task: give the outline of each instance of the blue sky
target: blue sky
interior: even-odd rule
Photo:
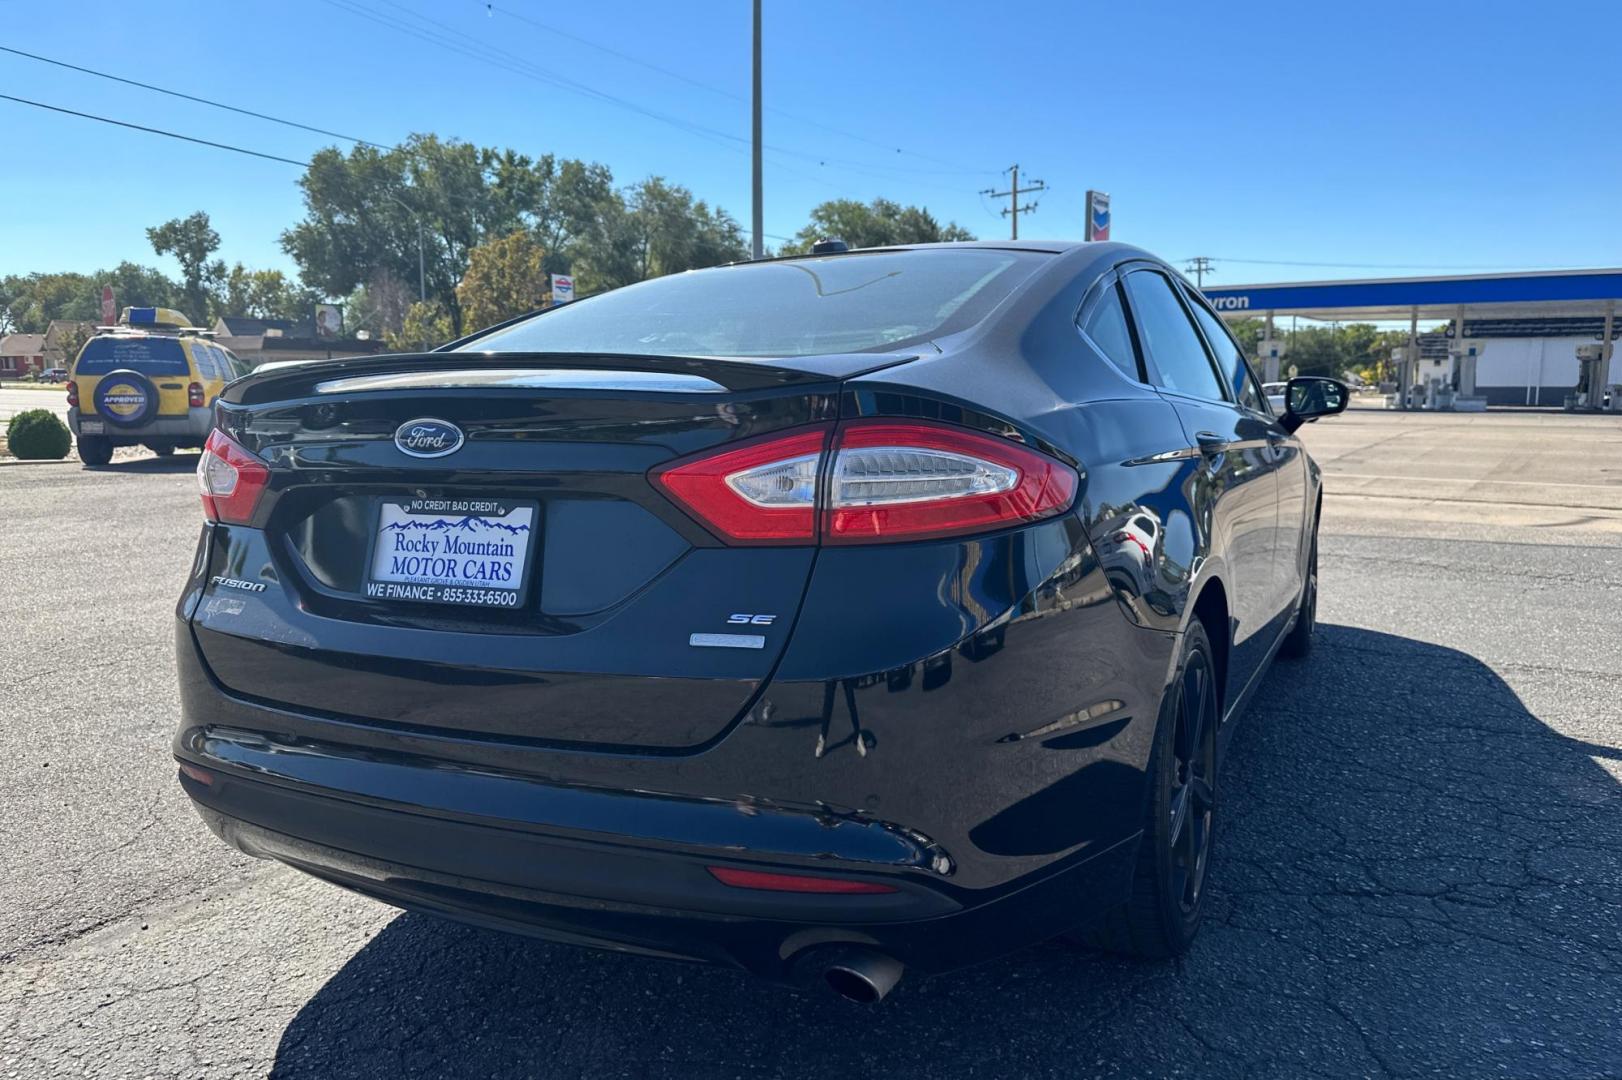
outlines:
[[[792,235],[822,199],[887,197],[920,204],[986,238],[1006,235],[1006,222],[976,190],[1002,184],[1010,162],[1051,185],[1022,235],[1079,238],[1087,187],[1112,193],[1115,236],[1176,260],[1203,253],[1218,259],[1217,283],[1622,264],[1622,148],[1611,135],[1605,43],[1622,38],[1622,5],[1611,3],[1270,2],[1111,4],[1030,0],[1008,7],[981,3],[765,0],[766,234]],[[659,173],[749,223],[748,0],[550,4],[528,0],[296,0],[49,4],[0,0],[0,44],[386,143],[417,131],[607,163],[622,182]],[[223,258],[293,270],[276,237],[302,214],[295,168],[0,102],[0,273],[97,268],[126,259],[177,269],[151,252],[143,228],[202,208],[223,237]],[[330,140],[0,53],[0,92],[302,159]],[[558,86],[560,79],[634,103],[635,110]],[[580,38],[669,71],[656,71],[576,40]],[[410,13],[442,21],[465,38],[426,25]]]

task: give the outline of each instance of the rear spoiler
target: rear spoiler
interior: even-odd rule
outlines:
[[[442,352],[309,360],[262,365],[227,387],[220,398],[230,404],[248,405],[313,397],[338,388],[332,385],[348,383],[354,390],[387,388],[386,376],[425,376],[410,379],[411,389],[433,389],[435,373],[443,374],[442,389],[461,389],[473,385],[469,375],[478,374],[487,385],[498,372],[630,372],[692,376],[715,384],[716,389],[741,392],[841,381],[915,360],[917,353],[856,353],[787,358],[680,357],[616,354],[568,353],[483,353],[470,351],[450,354]],[[548,381],[538,376],[537,385]],[[675,386],[659,388],[670,392]]]

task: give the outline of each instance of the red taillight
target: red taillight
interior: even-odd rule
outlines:
[[[201,383],[197,382],[191,382],[188,387],[188,403],[189,407],[198,408],[203,407],[205,403],[204,396],[204,389]]]
[[[205,513],[209,520],[237,524],[248,524],[268,482],[269,470],[265,463],[232,440],[220,430],[214,429],[207,440],[196,471]]]
[[[915,540],[996,530],[1047,518],[1064,512],[1074,499],[1079,479],[1068,465],[1007,439],[933,422],[866,420],[840,425],[833,436],[831,465],[824,462],[825,429],[799,431],[755,441],[656,470],[651,479],[669,495],[725,539],[738,544],[861,544]]]
[[[76,381],[70,380],[66,385],[66,397],[68,406],[74,408],[79,408],[79,392]]]
[[[756,871],[716,866],[708,866],[709,873],[724,884],[732,887],[783,892],[834,894],[870,894],[893,893],[897,891],[893,886],[869,881]]]
[[[822,539],[825,544],[856,544],[910,540],[996,530],[1055,516],[1069,508],[1078,486],[1077,474],[1063,463],[1008,439],[944,425],[915,422],[861,421],[841,426],[829,486]]]
[[[815,493],[818,472],[828,428],[805,429],[728,448],[654,471],[651,479],[673,499],[727,539],[742,544],[813,544],[816,526]]]

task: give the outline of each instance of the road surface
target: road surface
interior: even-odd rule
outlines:
[[[948,978],[908,980],[878,1009],[774,989],[733,973],[548,945],[401,913],[222,847],[202,826],[175,785],[167,745],[176,717],[170,617],[201,517],[188,462],[142,461],[96,473],[49,465],[0,468],[0,626],[6,627],[0,705],[0,1076],[488,1077],[1305,1077],[1603,1077],[1622,1073],[1622,634],[1622,512],[1614,508],[1622,424],[1558,417],[1433,418],[1370,413],[1317,424],[1306,435],[1331,475],[1322,546],[1321,638],[1310,660],[1277,665],[1237,734],[1225,774],[1207,923],[1192,953],[1177,963],[1134,963],[1049,944]]]

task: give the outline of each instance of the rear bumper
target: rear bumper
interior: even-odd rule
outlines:
[[[394,904],[565,941],[732,964],[773,980],[789,979],[806,949],[855,943],[881,948],[920,972],[941,971],[990,958],[1078,926],[1127,898],[1147,787],[1145,768],[1176,639],[1129,622],[1072,524],[1063,520],[974,543],[822,551],[813,581],[783,659],[740,714],[696,710],[730,726],[692,747],[605,746],[580,737],[639,716],[649,728],[681,718],[679,686],[660,699],[605,694],[585,703],[575,694],[571,636],[537,637],[519,679],[488,655],[499,634],[394,634],[388,679],[341,622],[310,617],[270,568],[260,530],[215,526],[206,530],[176,621],[182,715],[174,755],[215,775],[215,784],[185,783],[205,818],[228,842]],[[896,893],[810,896],[726,888],[705,870],[714,865],[884,882]],[[212,585],[210,575],[256,566],[265,591],[251,594]],[[380,698],[406,679],[420,684],[429,709]],[[512,723],[479,722],[478,709],[504,710]],[[488,687],[511,688],[506,701],[477,695]],[[438,715],[461,697],[466,717]]]
[[[81,422],[86,419],[102,423],[105,429],[99,434],[116,441],[124,440],[134,443],[160,439],[171,439],[200,442],[206,439],[212,423],[212,410],[208,408],[189,408],[186,416],[162,416],[135,426],[121,426],[97,415],[83,416],[80,409],[73,407],[68,410],[68,424],[76,439],[81,436]]]
[[[927,868],[906,865],[904,838],[885,838],[858,824],[841,836],[839,823],[805,823],[829,833],[819,855],[777,850],[794,831],[791,810],[680,803],[629,792],[584,792],[519,778],[435,776],[436,769],[394,761],[367,761],[314,746],[275,748],[235,732],[216,732],[192,737],[180,759],[213,774],[207,785],[182,773],[182,785],[213,832],[247,855],[275,859],[335,884],[396,906],[566,943],[737,967],[774,982],[799,982],[817,950],[851,944],[874,946],[922,972],[939,972],[991,958],[1045,936],[1031,928],[1067,925],[1102,898],[1120,897],[1128,880],[1135,844],[1127,841],[1024,888],[979,897],[942,885]],[[882,894],[826,895],[768,892],[724,886],[706,871],[713,864],[879,881],[896,891]],[[342,794],[293,779],[294,773],[343,775],[347,788]],[[416,800],[407,804],[355,793],[406,784]],[[702,845],[706,816],[725,821],[725,839]],[[483,792],[483,805],[466,804]]]

